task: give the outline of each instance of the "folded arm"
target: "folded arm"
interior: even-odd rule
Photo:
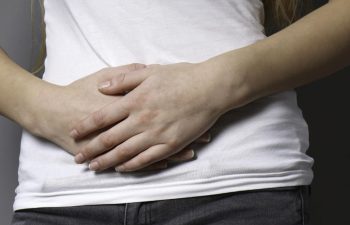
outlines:
[[[294,88],[326,76],[350,64],[350,1],[344,0],[334,0],[306,16],[287,28],[271,36],[246,47],[230,51],[197,64],[180,63],[168,65],[153,66],[141,71],[135,71],[126,76],[115,76],[111,86],[103,89],[104,93],[122,93],[130,91],[120,102],[108,106],[90,115],[75,126],[71,134],[75,139],[81,138],[96,130],[113,125],[113,127],[95,138],[80,150],[76,158],[77,164],[91,160],[91,170],[101,170],[113,166],[119,171],[133,171],[137,170],[177,152],[183,146],[211,127],[220,116],[228,111],[246,104],[257,99],[274,93]]]
[[[40,102],[44,100],[40,97],[44,91],[55,86],[43,81],[22,68],[11,60],[4,51],[0,47],[0,114],[16,122],[26,129],[30,129],[34,133],[38,134],[40,132],[35,128],[39,127],[34,125],[36,122],[37,116],[40,109]]]
[[[74,156],[79,148],[99,133],[95,134],[90,137],[76,143],[68,134],[72,123],[94,111],[112,102],[118,101],[120,97],[104,95],[98,92],[97,87],[98,83],[117,74],[121,74],[144,68],[143,64],[131,64],[113,68],[106,68],[84,77],[66,86],[60,86],[41,80],[22,68],[11,60],[4,51],[0,47],[0,114],[12,120],[20,125],[34,135],[44,138],[60,146]],[[168,162],[179,162],[186,161],[194,157],[194,152],[189,148],[185,148],[181,152],[158,163],[149,166],[144,170],[155,169],[160,169],[166,167]],[[199,143],[204,143],[208,142],[208,137],[204,135],[194,142]]]

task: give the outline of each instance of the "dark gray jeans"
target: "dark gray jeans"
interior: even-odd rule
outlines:
[[[230,193],[198,197],[134,203],[106,205],[93,205],[66,207],[37,208],[20,210],[15,211],[13,218],[12,225],[152,225],[264,225],[309,225],[309,204],[310,186],[299,186],[301,187],[278,188]]]

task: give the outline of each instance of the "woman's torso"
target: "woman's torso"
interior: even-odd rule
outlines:
[[[311,168],[314,161],[305,154],[308,147],[308,129],[297,104],[295,91],[291,90],[263,98],[241,108],[229,112],[222,116],[211,129],[212,141],[208,144],[198,147],[196,160],[172,166],[160,172],[136,172],[128,174],[120,174],[115,172],[95,173],[86,169],[86,165],[75,164],[72,156],[57,146],[24,132],[22,139],[19,173],[19,185],[16,190],[14,209],[26,208],[120,203],[200,196],[252,189],[310,184],[313,176]],[[47,55],[45,63],[46,70],[43,79],[56,84],[65,85],[71,82],[107,66],[117,66],[137,62],[147,64],[155,63],[166,64],[184,61],[191,62],[200,62],[219,54],[248,45],[264,38],[263,20],[264,16],[263,5],[260,0],[142,0],[103,0],[99,1],[73,0],[45,0],[45,11]]]

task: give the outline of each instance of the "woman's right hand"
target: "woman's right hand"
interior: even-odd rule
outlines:
[[[106,80],[120,73],[127,73],[131,71],[143,69],[145,66],[141,64],[132,64],[124,66],[103,69],[73,82],[66,86],[60,86],[49,84],[41,93],[38,97],[40,102],[38,111],[40,114],[33,120],[33,124],[28,130],[35,135],[46,139],[56,144],[61,147],[73,156],[77,154],[80,148],[94,137],[99,134],[99,132],[77,142],[69,136],[69,132],[74,124],[87,116],[93,112],[117,100],[122,96],[117,96],[105,95],[98,91],[98,85],[101,81]],[[175,161],[185,161],[193,158],[193,151],[187,148],[167,160]],[[168,161],[162,161],[148,168],[165,168]],[[197,142],[208,142],[208,133],[200,138]]]
[[[74,156],[81,145],[92,137],[89,137],[78,142],[73,141],[68,135],[69,133],[69,128],[77,121],[82,118],[83,118],[95,109],[98,109],[120,98],[120,96],[109,96],[98,93],[97,87],[97,83],[101,78],[109,76],[114,73],[126,73],[132,70],[131,66],[122,68],[106,68],[75,81],[65,86],[59,86],[53,85],[44,93],[42,93],[43,105],[41,110],[42,114],[37,123],[39,126],[35,133],[37,135],[53,142],[61,147]]]

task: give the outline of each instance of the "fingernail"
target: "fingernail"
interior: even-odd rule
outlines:
[[[79,153],[79,154],[75,156],[75,162],[78,163],[83,163],[84,161],[84,157],[82,153]]]
[[[95,171],[99,168],[99,164],[95,161],[91,162],[90,161],[89,168],[89,169]]]
[[[111,83],[110,81],[106,81],[101,83],[100,83],[98,87],[99,89],[103,89],[108,87],[112,84]]]
[[[194,150],[190,150],[188,153],[188,158],[192,159],[193,158],[195,154]]]
[[[211,141],[211,136],[212,135],[208,134],[206,135],[200,139],[201,141],[206,142],[207,142],[207,143]]]
[[[118,172],[125,172],[125,167],[123,166],[117,166],[119,167],[115,167],[115,171]]]
[[[186,160],[192,160],[194,158],[195,154],[194,150],[189,150],[185,152],[187,153],[183,156],[182,160],[188,161]]]
[[[70,134],[70,135],[72,138],[76,138],[78,135],[77,129],[76,131],[75,129],[71,131]]]

